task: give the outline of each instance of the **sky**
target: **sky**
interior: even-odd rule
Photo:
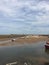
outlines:
[[[0,0],[0,34],[49,34],[49,0]]]

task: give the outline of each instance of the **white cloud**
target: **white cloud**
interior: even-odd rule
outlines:
[[[47,30],[47,27],[49,25],[49,3],[47,1],[44,0],[42,2],[41,0],[38,1],[38,0],[0,0],[0,12],[2,12],[3,14],[2,16],[5,16],[2,18],[2,20],[0,19],[0,26],[3,26],[12,29],[13,28],[13,31],[14,29],[16,30],[16,29],[21,29],[21,30],[24,30],[27,31],[28,28],[28,31],[34,32],[33,31],[31,31],[32,30],[32,27],[34,28],[34,25],[35,27],[40,27],[38,28],[39,29],[39,31],[41,30],[41,31],[43,31],[42,28],[45,30],[45,28],[44,27],[46,27]],[[8,24],[6,23],[7,22],[9,21],[9,23]],[[4,22],[4,23],[1,24],[1,22]],[[15,22],[17,22],[16,24]],[[37,28],[35,30],[37,30]],[[5,22],[5,21],[7,21]],[[14,21],[16,21],[14,22]],[[12,22],[10,23],[10,22]],[[43,27],[41,28],[41,27]],[[22,32],[24,32],[22,31]],[[0,16],[1,17],[1,16]],[[9,20],[8,20],[9,19]],[[8,24],[9,24],[9,25]],[[21,28],[22,28],[22,29]],[[48,31],[47,32],[48,32]]]
[[[12,0],[1,0],[0,3],[0,11],[6,12],[5,13],[10,15],[10,13],[13,17],[13,15],[16,16],[14,14],[20,13],[21,8],[23,8],[24,6],[25,10],[27,6],[27,9],[36,11],[40,11],[41,9],[41,11],[45,10],[45,12],[48,12],[49,10],[49,3],[48,5],[45,1],[37,3],[35,2],[37,1],[32,0],[34,1],[28,1],[30,0],[23,2],[25,1]],[[42,4],[42,5],[41,6],[41,4]]]

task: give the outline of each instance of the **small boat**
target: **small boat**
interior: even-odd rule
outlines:
[[[16,40],[14,39],[10,40],[13,42]]]
[[[49,49],[49,45],[45,45],[45,48]]]
[[[49,42],[46,42],[46,44],[49,44]]]
[[[45,48],[49,49],[49,42],[46,42],[45,47]]]

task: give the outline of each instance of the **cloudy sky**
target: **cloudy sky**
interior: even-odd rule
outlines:
[[[49,0],[0,0],[0,34],[15,34],[13,33],[18,34],[24,34],[22,33],[27,34],[49,34]]]

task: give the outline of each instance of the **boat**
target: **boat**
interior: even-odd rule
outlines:
[[[46,42],[46,44],[49,44],[49,42]]]
[[[49,49],[49,42],[46,42],[45,47],[45,48]]]
[[[14,39],[10,40],[13,42],[16,40]]]
[[[45,45],[45,48],[49,49],[49,45]]]

